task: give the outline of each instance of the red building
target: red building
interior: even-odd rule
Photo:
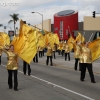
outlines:
[[[71,33],[74,38],[74,34],[73,30],[78,30],[78,12],[73,10],[65,10],[60,12],[59,12],[54,15],[54,32],[57,33],[61,41],[62,40],[68,40],[68,38],[70,35]]]

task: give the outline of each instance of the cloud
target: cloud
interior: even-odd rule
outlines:
[[[6,5],[5,7],[0,5],[0,14],[1,12],[0,19],[0,24],[3,24],[9,26],[11,26],[13,30],[13,23],[12,23],[9,25],[8,25],[8,21],[11,19],[9,15],[14,13],[18,13],[19,14],[19,18],[24,20],[33,25],[37,24],[42,22],[42,17],[38,14],[34,13],[34,14],[30,13],[34,11],[36,12],[40,12],[39,13],[43,14],[43,18],[44,20],[49,19],[51,19],[53,24],[54,20],[53,22],[54,18],[54,14],[61,11],[66,10],[72,9],[73,10],[78,10],[79,20],[79,21],[83,21],[84,16],[92,16],[92,12],[95,11],[99,13],[100,9],[99,4],[99,0],[15,0],[17,1],[11,0],[7,2],[7,0],[3,0],[0,4],[3,3],[18,3],[18,5]],[[19,20],[16,25],[17,26],[19,26]]]

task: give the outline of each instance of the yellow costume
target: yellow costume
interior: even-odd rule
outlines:
[[[80,63],[92,63],[92,61],[91,50],[88,48],[83,46],[82,48],[82,52],[80,58]]]
[[[43,47],[40,47],[39,45],[39,51],[43,51]]]
[[[60,50],[62,50],[62,43],[60,41],[58,48]]]
[[[52,56],[52,49],[49,45],[47,48],[47,56]]]
[[[80,58],[81,52],[81,46],[77,45],[76,44],[74,55],[75,58]]]
[[[5,49],[0,47],[7,55],[8,56],[7,69],[10,70],[17,70],[18,68],[18,62],[17,64],[18,57],[16,53],[9,51],[5,50]]]
[[[56,51],[56,48],[54,44],[53,49],[53,51]]]
[[[62,46],[62,50],[65,50],[66,46],[65,48],[66,44],[63,42]]]
[[[70,51],[68,44],[66,44],[65,47],[65,53],[69,53]]]

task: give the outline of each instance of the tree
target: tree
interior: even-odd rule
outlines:
[[[15,35],[16,35],[15,25],[18,20],[19,20],[18,15],[20,14],[15,14],[11,15],[10,13],[10,17],[13,19],[8,22],[10,24],[12,21],[14,23],[14,27]]]
[[[0,24],[0,27],[4,26],[2,25],[4,24]]]

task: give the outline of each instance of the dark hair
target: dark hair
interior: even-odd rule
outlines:
[[[11,48],[13,46],[14,49],[14,45],[11,44],[9,47]]]
[[[14,45],[11,44],[9,47],[10,49],[12,46],[14,51]]]

